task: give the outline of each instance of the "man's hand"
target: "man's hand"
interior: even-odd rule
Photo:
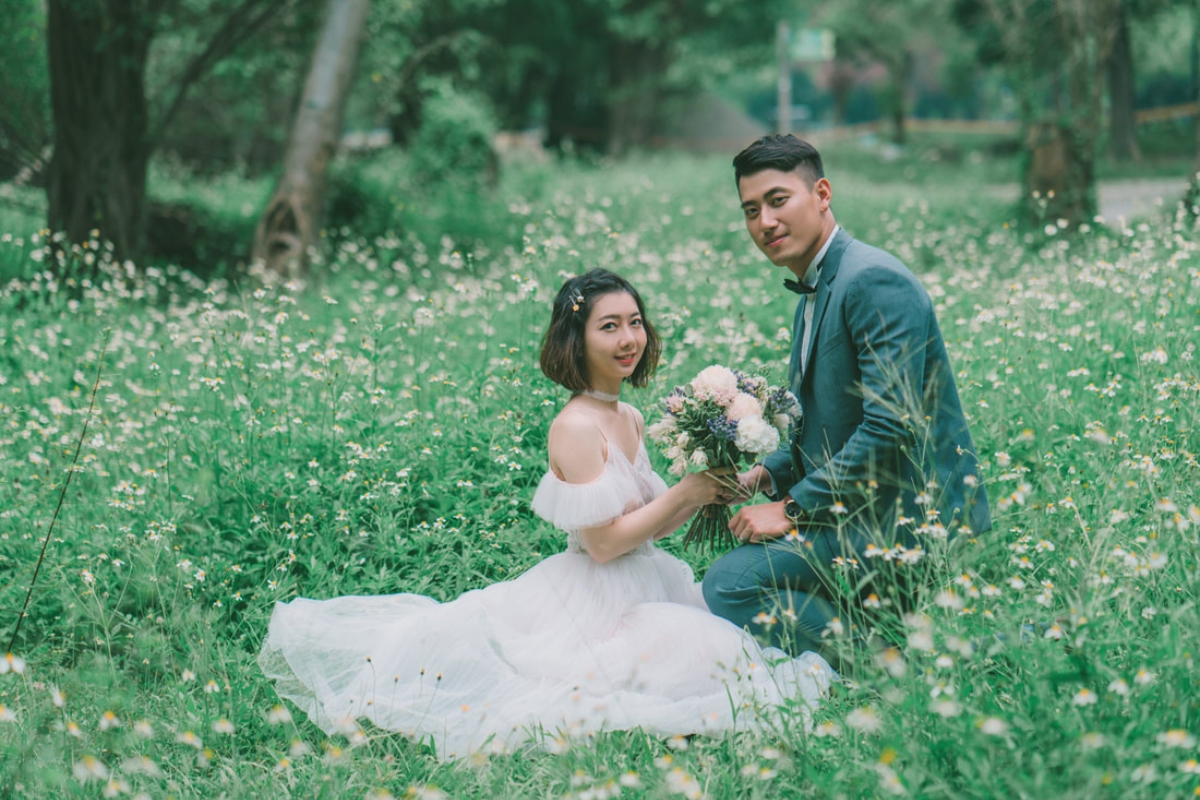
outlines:
[[[751,499],[765,487],[770,487],[770,477],[766,469],[761,465],[757,465],[737,476],[739,488],[738,494],[729,501],[733,504],[743,503]]]
[[[729,524],[729,529],[739,541],[756,543],[783,537],[795,527],[784,513],[785,501],[744,507],[735,514]]]

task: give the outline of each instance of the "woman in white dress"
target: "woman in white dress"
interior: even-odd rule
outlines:
[[[768,725],[780,703],[788,702],[805,716],[834,675],[826,662],[811,652],[794,659],[779,650],[761,649],[750,634],[708,611],[690,567],[653,544],[679,528],[700,506],[731,499],[727,484],[708,472],[689,474],[669,489],[651,468],[644,445],[642,414],[618,399],[622,383],[644,386],[658,362],[660,345],[635,289],[618,275],[598,269],[567,281],[558,293],[541,354],[542,371],[573,393],[549,431],[549,468],[533,497],[532,510],[566,533],[566,551],[545,559],[518,578],[469,592],[444,605],[421,595],[350,596],[321,601],[302,599],[276,605],[258,661],[281,695],[293,702],[327,733],[354,731],[358,719],[432,743],[438,758],[451,759],[480,751],[504,752],[530,741],[543,744],[609,730],[641,729],[659,735],[710,733]]]

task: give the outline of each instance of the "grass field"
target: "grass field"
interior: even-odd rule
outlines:
[[[425,746],[370,728],[330,739],[279,703],[253,661],[274,602],[298,595],[417,592],[444,599],[512,576],[565,546],[563,536],[532,515],[527,504],[544,469],[547,425],[567,396],[536,371],[537,345],[561,277],[597,265],[619,270],[640,288],[668,345],[654,385],[626,395],[653,422],[660,397],[711,362],[784,376],[793,301],[744,234],[726,161],[660,157],[595,169],[577,165],[516,178],[500,194],[525,241],[487,251],[401,249],[399,239],[341,242],[305,280],[206,281],[178,268],[117,266],[98,242],[67,252],[59,270],[47,242],[19,231],[0,240],[1,274],[18,275],[0,293],[0,647],[11,638],[51,521],[58,515],[13,652],[0,663],[0,795],[22,797],[647,797],[1189,797],[1200,794],[1197,577],[1200,453],[1200,259],[1196,226],[1182,215],[1121,230],[1019,232],[1005,224],[1006,210],[948,165],[919,184],[874,181],[831,159],[837,219],[857,237],[891,250],[913,268],[934,299],[983,464],[996,529],[973,539],[930,544],[922,568],[931,578],[905,628],[903,660],[860,664],[819,710],[811,732],[796,721],[772,735],[664,740],[633,731],[557,748],[441,764]],[[682,553],[701,572],[711,557]]]

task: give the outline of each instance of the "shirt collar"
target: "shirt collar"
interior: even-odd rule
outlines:
[[[811,286],[815,284],[819,277],[820,266],[832,242],[842,228],[836,223],[829,236],[810,264],[803,278],[804,283]]]

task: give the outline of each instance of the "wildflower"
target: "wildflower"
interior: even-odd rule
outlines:
[[[219,691],[219,686],[215,681],[210,679],[205,685],[204,688],[205,693],[212,694]]]
[[[1122,696],[1127,696],[1130,690],[1128,685],[1125,680],[1119,678],[1112,681],[1107,687],[1109,692]]]
[[[1076,693],[1072,699],[1072,704],[1079,707],[1094,705],[1098,699],[1097,694],[1084,686]]]
[[[285,707],[277,704],[270,709],[267,716],[268,722],[272,724],[282,724],[290,722],[292,718],[289,711]]]
[[[235,727],[232,722],[225,718],[220,718],[211,725],[214,732],[222,734],[233,734],[235,731]]]
[[[1154,507],[1156,511],[1167,513],[1173,513],[1179,510],[1175,503],[1168,498],[1160,498],[1156,502]]]
[[[888,672],[888,674],[895,678],[903,677],[907,670],[907,665],[899,649],[895,647],[888,647],[874,657],[877,664]]]
[[[876,711],[869,706],[864,706],[850,712],[845,719],[847,725],[862,733],[874,733],[880,730],[882,726],[882,719]]]
[[[1145,764],[1134,769],[1130,776],[1130,780],[1135,783],[1139,782],[1150,783],[1155,782],[1158,778],[1158,774],[1157,770],[1153,764]]]
[[[898,795],[902,795],[907,794],[907,790],[901,781],[897,773],[888,765],[882,762],[878,762],[872,766],[874,770],[879,777],[880,784],[880,788],[891,794]]]
[[[1007,723],[996,717],[987,717],[979,722],[978,726],[981,732],[988,735],[1000,737],[1007,735],[1008,729]]]
[[[1161,733],[1156,737],[1158,742],[1169,747],[1189,749],[1194,748],[1198,740],[1184,729],[1172,729],[1165,732]]]
[[[122,794],[128,794],[131,790],[130,784],[122,778],[111,778],[105,785],[102,790],[102,795],[107,798],[111,798],[116,797]]]
[[[108,770],[105,764],[93,756],[89,755],[85,755],[73,765],[73,772],[76,778],[82,781],[87,781],[97,779],[102,780],[108,778]]]
[[[964,603],[961,597],[952,589],[946,589],[938,593],[935,598],[935,602],[940,608],[958,610],[963,607]]]
[[[639,788],[643,785],[639,777],[636,772],[631,771],[621,774],[618,780],[619,784],[627,788]]]
[[[121,722],[114,712],[108,710],[103,713],[99,723],[99,727],[101,731],[106,731],[120,726]]]
[[[0,722],[15,722],[17,718],[14,712],[9,708],[2,704],[0,704]]]
[[[189,669],[185,668],[181,674],[181,681],[185,683],[192,681],[196,679],[196,673]]]
[[[1088,749],[1097,749],[1103,746],[1106,742],[1104,735],[1098,732],[1088,732],[1081,737],[1080,741],[1082,746]]]
[[[198,750],[203,749],[203,744],[202,739],[191,731],[185,731],[177,734],[175,738],[176,742],[193,747]]]
[[[948,699],[938,700],[931,704],[930,710],[944,718],[950,718],[958,716],[962,711],[962,706],[958,702]]]
[[[15,674],[23,674],[26,667],[26,663],[24,659],[9,652],[0,661],[0,674],[5,674],[11,671]]]
[[[57,708],[62,708],[65,703],[65,695],[56,687],[52,685],[49,689],[50,694],[53,705]]]
[[[1134,678],[1135,683],[1141,686],[1148,685],[1156,680],[1156,675],[1143,668],[1144,669],[1139,669]]]
[[[685,772],[682,768],[677,767],[668,772],[666,779],[666,785],[670,792],[682,795],[689,800],[698,800],[704,796],[702,788],[695,778]]]
[[[151,739],[154,735],[154,730],[152,725],[146,720],[140,720],[134,723],[133,728],[134,732],[139,736],[146,739]]]
[[[140,755],[125,759],[121,764],[121,771],[136,774],[143,774],[152,777],[158,777],[163,774],[156,762],[144,755]]]
[[[832,720],[825,720],[815,725],[812,735],[823,738],[838,738],[842,733],[842,727]]]

